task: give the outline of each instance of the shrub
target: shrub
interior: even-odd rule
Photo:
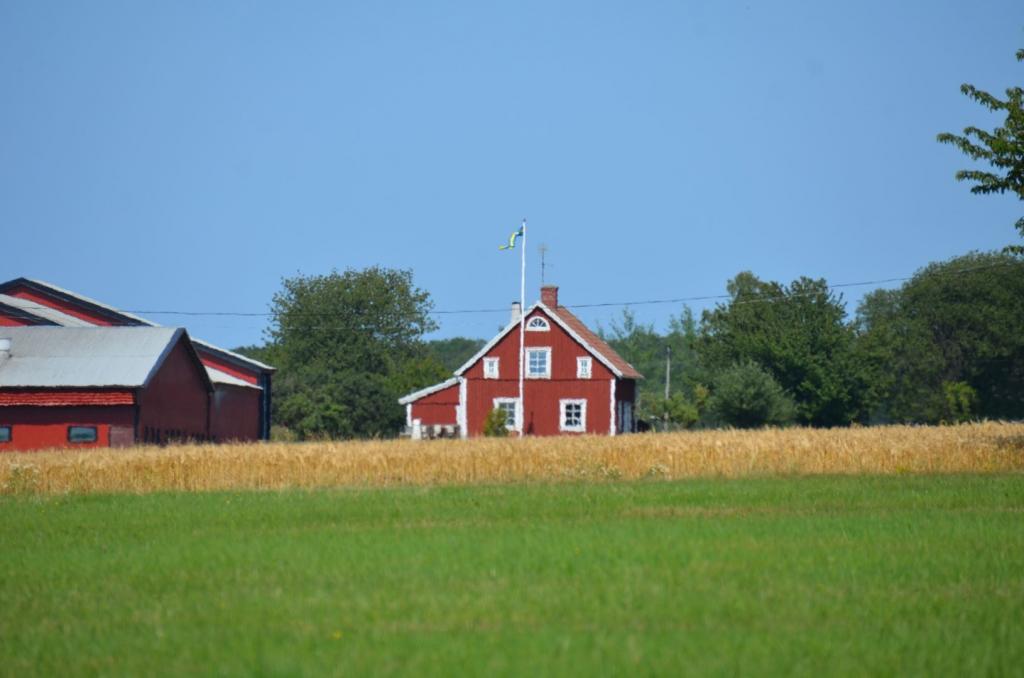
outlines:
[[[506,414],[501,408],[495,408],[489,412],[485,420],[483,431],[485,436],[490,437],[502,437],[507,436],[508,432],[506,424]]]
[[[714,384],[714,391],[710,401],[710,406],[714,414],[722,423],[740,428],[753,428],[769,425],[782,425],[792,422],[795,411],[794,402],[773,377],[757,363],[747,362],[735,365],[720,373]]]
[[[943,423],[963,423],[973,419],[977,403],[977,392],[968,384],[961,381],[953,382],[945,381],[943,385],[943,411],[941,419]]]

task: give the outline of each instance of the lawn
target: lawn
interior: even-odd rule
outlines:
[[[1024,474],[990,475],[797,477],[310,491],[1,497],[0,507],[0,672],[4,674],[365,674],[559,674],[1020,675],[1024,667]]]

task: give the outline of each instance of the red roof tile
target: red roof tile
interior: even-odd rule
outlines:
[[[105,406],[128,405],[134,404],[134,397],[132,391],[117,390],[113,391],[79,391],[56,390],[52,391],[14,391],[0,392],[0,406],[71,406],[94,405]]]

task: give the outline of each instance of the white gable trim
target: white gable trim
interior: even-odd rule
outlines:
[[[616,376],[622,379],[623,373],[603,355],[581,337],[545,305],[541,302],[535,302],[522,316],[526,317],[537,309],[542,310],[549,319],[557,323],[563,330]],[[519,320],[510,323],[502,330],[476,354],[453,373],[457,376],[461,376],[485,355],[511,331],[519,326]]]
[[[425,388],[407,395],[399,399],[399,404],[406,405],[411,403],[424,397],[445,389],[458,383],[457,379],[453,377],[443,382]]]
[[[557,324],[571,336],[576,341],[585,348],[588,352],[599,360],[604,365],[616,376],[622,378],[623,376],[622,372],[603,355],[587,342],[566,324],[558,315],[554,313],[545,305],[540,301],[536,305],[545,311],[549,317],[553,318]]]

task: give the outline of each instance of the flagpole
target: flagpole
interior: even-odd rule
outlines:
[[[526,239],[526,218],[522,222],[521,263],[521,284],[520,307],[520,326],[519,330],[520,340],[519,371],[519,399],[520,415],[519,438],[524,436],[525,419],[524,383],[525,365],[525,347],[524,343],[525,329],[525,314],[526,310],[525,303]]]

